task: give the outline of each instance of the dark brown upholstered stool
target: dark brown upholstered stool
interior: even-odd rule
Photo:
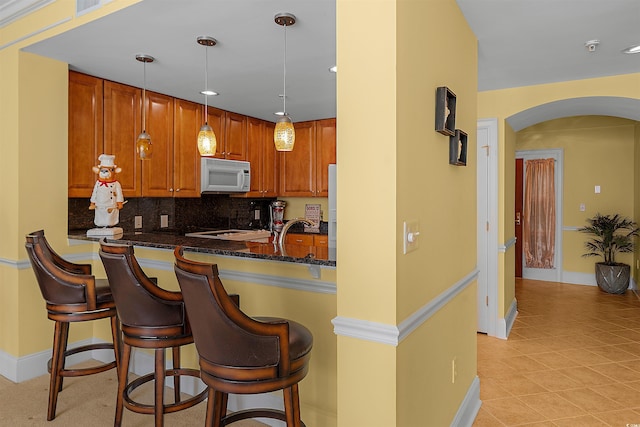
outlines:
[[[121,426],[124,405],[133,412],[155,415],[155,426],[163,426],[164,414],[174,412],[194,406],[206,398],[206,390],[197,395],[185,400],[180,399],[180,376],[200,377],[198,369],[180,368],[180,347],[194,342],[190,327],[185,311],[181,293],[168,291],[159,287],[143,272],[134,255],[133,246],[106,243],[103,238],[101,242],[100,256],[111,285],[123,334],[123,354],[120,365],[118,390],[114,426]],[[128,382],[128,372],[132,347],[155,349],[155,372]],[[152,380],[155,381],[154,405],[139,403],[130,398],[130,394],[138,387]],[[167,375],[174,377],[174,404],[164,404],[164,396],[165,379]],[[165,352],[166,348],[172,348],[173,369],[165,370]]]
[[[107,279],[96,279],[91,273],[91,264],[76,264],[66,261],[52,249],[45,238],[43,229],[27,235],[25,246],[47,308],[48,318],[55,322],[52,358],[48,364],[50,379],[47,420],[54,420],[56,413],[57,399],[63,385],[63,377],[80,376],[98,373],[114,368],[118,365],[121,353],[119,323],[117,317],[115,305]],[[69,327],[69,323],[96,320],[110,317],[113,343],[91,344],[67,350]],[[65,358],[70,355],[100,349],[114,349],[115,361],[88,368],[78,369],[65,369]]]
[[[205,426],[224,426],[243,419],[262,417],[285,421],[288,427],[301,427],[298,384],[307,374],[313,340],[311,332],[301,324],[285,319],[264,317],[252,318],[243,313],[226,292],[219,277],[216,265],[196,262],[184,259],[182,247],[177,247],[174,252],[176,259],[175,270],[193,330],[195,344],[198,352],[202,379],[209,387],[206,421]],[[261,408],[240,411],[227,415],[227,393],[252,394],[269,392],[283,389],[285,411]]]

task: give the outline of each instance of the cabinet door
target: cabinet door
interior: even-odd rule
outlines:
[[[115,161],[118,167],[122,169],[121,173],[117,175],[117,179],[120,183],[125,197],[141,197],[141,160],[137,160],[135,145],[138,135],[141,131],[141,89],[108,81],[104,81],[104,152],[116,156]]]
[[[173,186],[174,184],[174,197],[200,197],[200,157],[197,147],[197,138],[203,119],[203,106],[192,102],[176,99],[175,104],[174,157]],[[214,127],[217,140],[219,134]],[[211,122],[208,124],[213,127]]]
[[[285,237],[285,243],[295,245],[314,246],[314,236],[310,234],[288,233]]]
[[[103,80],[90,76],[74,72],[69,72],[69,112],[68,135],[68,197],[90,197],[97,178],[93,171],[92,167],[97,165],[98,157],[103,151]]]
[[[263,140],[263,174],[262,197],[277,197],[278,193],[278,176],[277,153],[273,139],[275,123],[269,122],[265,122],[265,130]]]
[[[244,197],[277,197],[277,182],[276,151],[273,142],[273,131],[276,124],[262,120],[249,117],[247,119],[247,159],[251,164],[251,188],[250,192],[246,193]]]
[[[315,196],[322,197],[328,197],[328,165],[336,163],[336,119],[327,119],[316,121],[316,179]]]
[[[315,122],[311,121],[309,122],[295,123],[295,144],[292,152],[279,152],[280,166],[280,183],[279,196],[302,197],[313,197],[315,188]]]
[[[208,106],[207,109],[207,122],[213,130],[216,137],[216,153],[213,157],[220,158],[224,158],[225,148],[225,141],[226,115],[224,110],[223,110]],[[198,122],[197,132],[199,132],[200,127],[203,125],[201,117]],[[200,116],[203,117],[204,107],[202,104]]]
[[[225,131],[225,150],[224,155],[226,159],[239,160],[247,160],[247,116],[230,112],[226,112]]]
[[[314,246],[319,247],[328,247],[328,236],[326,235],[315,235],[314,234],[313,239]]]
[[[152,158],[141,161],[142,169],[142,197],[171,197],[173,192],[173,135],[174,103],[173,98],[162,94],[146,91],[146,107],[147,115],[146,122],[147,132],[151,138],[153,149]]]
[[[263,158],[263,152],[265,125],[264,121],[250,117],[247,120],[247,159],[251,165],[251,178],[250,191],[246,193],[246,197],[262,197],[262,191],[264,171]]]

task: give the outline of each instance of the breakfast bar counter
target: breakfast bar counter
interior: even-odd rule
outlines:
[[[336,267],[335,249],[326,248],[328,247],[286,244],[281,249],[277,243],[273,241],[273,237],[268,237],[268,242],[246,241],[235,241],[194,237],[168,232],[126,232],[114,239],[107,237],[107,242],[127,244],[141,247],[165,249],[173,250],[177,246],[183,246],[185,251],[227,256],[275,261],[331,267]],[[79,230],[77,231],[69,231],[68,238],[72,240],[78,240],[99,241],[99,238],[86,236],[86,231]]]

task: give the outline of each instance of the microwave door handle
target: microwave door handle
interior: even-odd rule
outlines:
[[[239,174],[240,178],[240,188],[243,188],[245,183],[245,175],[242,170],[241,172],[240,170]]]

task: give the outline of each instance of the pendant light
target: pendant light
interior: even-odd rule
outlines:
[[[277,151],[292,151],[295,143],[295,130],[291,119],[286,111],[286,50],[287,46],[286,39],[286,28],[296,23],[296,18],[294,15],[287,13],[276,14],[274,19],[275,23],[284,27],[284,43],[283,88],[283,111],[280,113],[275,113],[282,116],[276,122],[274,133],[274,143]]]
[[[207,100],[209,95],[216,94],[208,89],[208,46],[214,46],[218,43],[214,38],[207,36],[200,36],[196,39],[198,44],[205,46],[205,90],[202,92],[205,96],[204,124],[200,129],[197,140],[198,149],[201,156],[214,156],[216,152],[217,142],[215,134],[210,125],[208,125],[208,105]]]
[[[153,153],[153,149],[150,135],[146,131],[146,64],[155,61],[151,55],[139,54],[135,56],[137,60],[143,63],[143,67],[144,71],[143,78],[142,115],[142,131],[138,136],[136,143],[136,151],[139,159],[143,160],[147,160],[151,158]]]

